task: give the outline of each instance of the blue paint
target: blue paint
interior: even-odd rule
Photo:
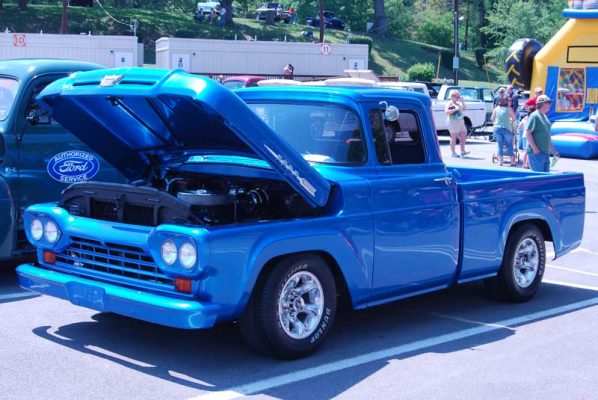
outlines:
[[[87,307],[121,313],[157,323],[186,328],[206,328],[219,321],[235,320],[241,315],[261,273],[282,256],[305,252],[316,253],[337,266],[354,308],[363,308],[495,275],[501,264],[508,235],[514,225],[526,221],[541,221],[548,226],[558,257],[580,245],[584,224],[585,189],[581,173],[547,174],[519,170],[460,168],[448,167],[442,162],[430,110],[430,100],[412,92],[369,88],[287,87],[244,89],[233,94],[200,77],[177,72],[136,69],[117,71],[125,75],[121,84],[105,89],[92,84],[113,71],[82,74],[58,84],[41,94],[42,100],[96,150],[133,176],[144,177],[148,166],[160,169],[164,162],[179,160],[170,164],[176,172],[285,181],[321,212],[311,217],[275,219],[209,226],[170,223],[154,227],[75,217],[54,204],[39,204],[26,209],[25,226],[35,218],[54,220],[63,235],[55,245],[37,241],[39,267],[24,265],[17,269],[23,287],[57,296]],[[346,109],[350,115],[358,116],[368,157],[353,165],[310,163],[246,106],[266,103],[301,104],[307,103]],[[413,114],[424,147],[421,162],[390,165],[378,161],[370,111],[378,108],[381,99]],[[159,278],[132,282],[133,277],[86,268],[89,258],[82,257],[76,265],[63,260],[79,255],[68,246],[85,239],[112,257],[104,248],[123,247],[142,256],[124,261],[124,265],[146,259]],[[179,246],[186,241],[197,246],[198,264],[186,271],[176,262],[168,266],[161,260],[160,246],[167,238]],[[326,195],[315,198],[298,183],[297,174],[315,183]],[[188,278],[194,283],[190,294],[175,291],[172,282],[177,278]],[[54,264],[43,262],[42,250],[52,250],[60,256]],[[66,109],[83,102],[72,123]],[[137,288],[138,296],[124,288]],[[145,80],[145,85],[126,84]],[[202,119],[206,125],[192,124]],[[108,142],[121,146],[113,149]]]

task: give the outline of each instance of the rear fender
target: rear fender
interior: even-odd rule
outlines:
[[[539,201],[532,201],[526,200],[513,205],[505,212],[501,227],[501,254],[503,254],[509,234],[515,225],[522,222],[538,220],[546,222],[550,231],[552,237],[555,253],[555,258],[558,256],[559,248],[558,244],[561,243],[561,236],[558,227],[559,222],[555,212],[551,205],[547,202]]]

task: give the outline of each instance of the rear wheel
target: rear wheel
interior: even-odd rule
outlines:
[[[304,357],[315,351],[323,342],[331,329],[337,309],[337,292],[334,278],[328,266],[320,257],[313,255],[291,256],[278,262],[267,274],[261,284],[257,286],[240,320],[241,332],[247,344],[257,352],[282,358],[293,359]]]
[[[499,299],[512,302],[521,302],[529,300],[539,289],[545,269],[545,244],[542,232],[534,224],[524,224],[515,229],[509,236],[506,246],[501,267],[497,276],[486,280],[485,282],[490,294]]]

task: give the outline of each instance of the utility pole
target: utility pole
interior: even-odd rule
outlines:
[[[62,0],[62,13],[61,24],[60,33],[63,34],[67,34],[68,32],[68,0]]]
[[[459,0],[454,0],[454,52],[453,63],[454,81],[455,86],[458,84],[459,62],[459,37],[458,33],[459,27]]]
[[[324,0],[319,0],[319,18],[320,38],[320,43],[324,43],[324,13],[323,15],[324,9]]]

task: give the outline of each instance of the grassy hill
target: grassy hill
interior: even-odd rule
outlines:
[[[161,37],[173,37],[242,40],[253,38],[260,40],[277,40],[300,41],[312,41],[303,36],[304,30],[311,29],[304,25],[292,25],[280,23],[270,27],[255,19],[235,18],[233,26],[222,28],[194,21],[192,14],[158,12],[138,9],[107,9],[117,20],[128,23],[133,19],[139,20],[138,36],[145,46],[145,63],[151,64],[155,62],[154,42]],[[352,33],[351,42],[362,42],[371,40],[372,46],[369,63],[370,68],[380,75],[403,77],[410,66],[417,63],[431,63],[438,66],[438,55],[442,48],[414,42]],[[14,5],[8,4],[4,10],[0,10],[0,32],[6,27],[11,31],[28,33],[33,32],[58,33],[60,28],[61,14],[61,5],[30,5],[26,11],[19,11]],[[69,33],[91,33],[97,35],[132,35],[128,26],[113,20],[102,10],[96,7],[92,8],[70,7],[69,12]],[[461,52],[460,79],[473,81],[494,82],[500,78],[500,70],[492,66],[488,66],[488,71],[478,67],[474,55],[469,52]],[[330,30],[325,31],[325,42],[347,43],[349,33]],[[439,78],[452,78],[451,59],[445,54],[441,63]],[[319,38],[319,32],[314,29],[314,38]],[[444,49],[446,54],[451,49]]]

